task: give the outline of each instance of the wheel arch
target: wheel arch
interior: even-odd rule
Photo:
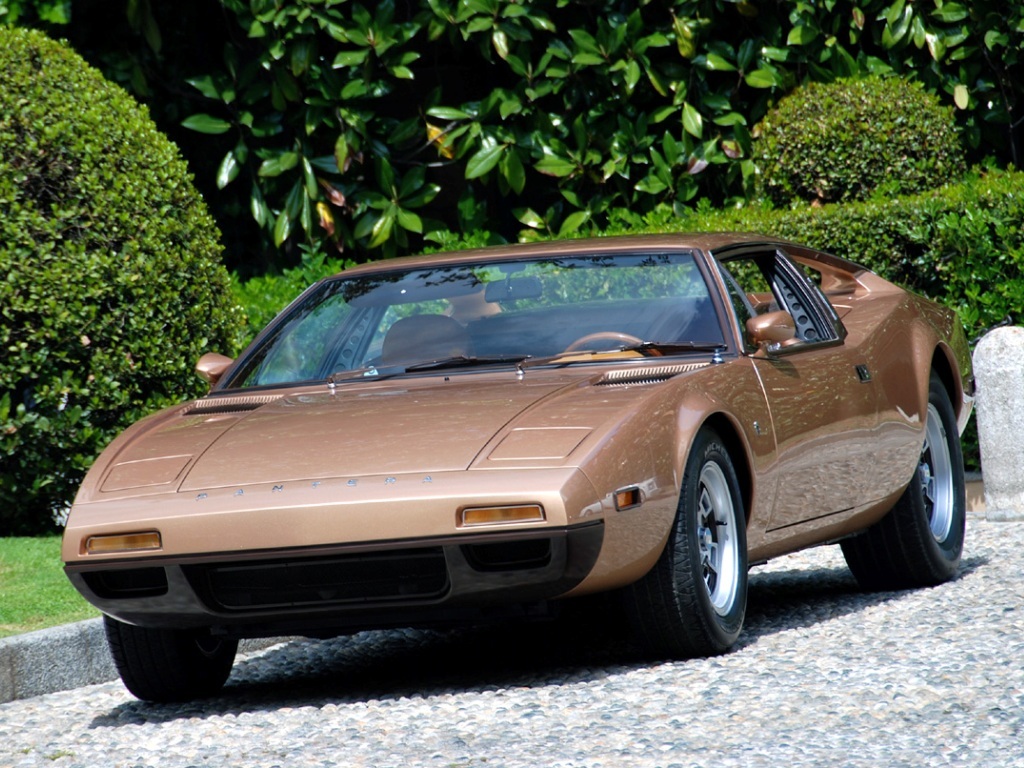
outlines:
[[[962,381],[957,373],[957,367],[954,361],[952,350],[942,343],[938,343],[933,353],[930,370],[938,376],[947,392],[956,415],[959,420],[964,404]]]
[[[747,524],[749,525],[752,509],[752,494],[753,486],[752,469],[749,456],[745,442],[738,427],[726,414],[718,412],[710,414],[702,424],[701,428],[709,428],[715,431],[722,440],[733,462],[742,495],[744,514]]]

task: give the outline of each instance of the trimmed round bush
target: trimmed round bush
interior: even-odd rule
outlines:
[[[866,200],[878,193],[887,195],[916,194],[962,178],[966,170],[964,152],[956,129],[953,112],[919,84],[899,78],[872,77],[827,83],[810,83],[798,88],[779,102],[754,131],[761,133],[753,148],[758,169],[758,193],[780,207],[801,201],[817,204]]]
[[[34,31],[0,28],[0,275],[0,514],[0,535],[39,533],[53,528],[94,456],[123,427],[164,405],[200,394],[205,387],[191,369],[204,351],[233,352],[241,319],[231,300],[229,276],[220,262],[219,235],[175,147],[156,130],[146,111],[67,48]]]

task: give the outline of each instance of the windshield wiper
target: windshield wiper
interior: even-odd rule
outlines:
[[[413,372],[488,365],[499,364],[519,363],[530,356],[521,354],[508,356],[455,356],[432,361],[427,361],[406,366],[405,371]]]
[[[405,366],[390,365],[392,366],[370,366],[348,370],[335,371],[327,377],[328,386],[333,390],[338,383],[359,380],[380,380],[403,374],[407,370]]]
[[[513,356],[456,356],[405,365],[368,366],[350,370],[336,371],[327,377],[328,386],[333,389],[338,383],[354,381],[377,381],[409,373],[463,367],[518,363],[525,359],[528,355],[515,355]]]
[[[656,356],[671,355],[692,352],[712,352],[719,358],[727,349],[725,344],[718,342],[694,342],[690,341],[662,342],[647,341],[640,344],[622,346],[609,349],[595,350],[585,349],[561,352],[554,355],[543,357],[526,357],[516,367],[520,376],[526,368],[548,365],[570,365],[580,362],[592,362],[592,359],[579,359],[580,356],[587,355],[591,356],[612,354],[620,352],[639,352],[645,356]]]
[[[653,356],[669,355],[690,352],[724,352],[727,348],[723,342],[705,342],[683,341],[665,342],[647,341],[640,344],[621,347],[619,351],[637,351],[643,353],[649,353]]]

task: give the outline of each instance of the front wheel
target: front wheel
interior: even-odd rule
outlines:
[[[960,563],[965,531],[965,488],[962,455],[956,419],[949,396],[941,380],[933,373],[931,377],[924,438],[919,461],[912,479],[893,509],[873,527],[858,536],[842,541],[842,550],[849,566],[862,588],[875,590],[898,589],[937,585],[952,578]]]
[[[696,438],[685,467],[677,513],[666,545],[658,561],[649,573],[626,590],[627,607],[641,643],[647,651],[659,656],[678,657],[708,656],[723,653],[736,642],[744,620],[747,594],[747,560],[744,507],[735,469],[726,447],[717,434],[710,430],[702,430]]]
[[[209,696],[218,692],[228,678],[237,651],[237,640],[217,638],[199,630],[178,630],[137,627],[104,615],[104,627],[114,663],[123,682],[130,692],[140,699],[155,702],[180,702]]]

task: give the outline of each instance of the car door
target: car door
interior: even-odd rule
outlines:
[[[871,479],[875,458],[874,443],[879,425],[877,393],[866,361],[844,343],[846,330],[825,297],[808,277],[782,250],[761,248],[718,256],[724,279],[729,288],[742,340],[759,376],[769,408],[776,447],[776,470],[778,479],[769,530],[776,530],[851,511],[875,499]],[[770,351],[753,344],[746,330],[747,319],[778,310],[790,313],[796,333],[793,339],[773,345]]]

